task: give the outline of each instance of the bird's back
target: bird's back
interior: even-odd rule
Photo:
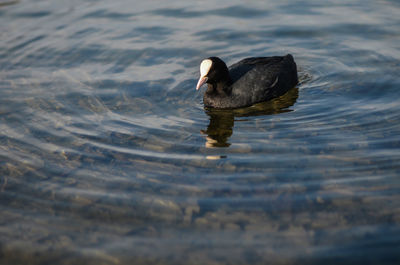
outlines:
[[[240,101],[242,105],[248,106],[260,102],[282,95],[297,84],[297,72],[296,65],[291,54],[285,56],[263,57],[246,58],[236,63],[229,67],[229,71],[233,82],[232,89],[232,96],[236,102]]]

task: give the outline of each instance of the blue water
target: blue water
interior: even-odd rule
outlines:
[[[203,1],[195,2],[173,1],[4,1],[0,2],[0,264],[400,264],[400,3],[394,0],[318,1]],[[292,53],[298,65],[300,84],[280,98],[244,109],[219,111],[203,109],[202,91],[195,91],[201,59],[218,55],[230,65],[245,57],[283,55]]]

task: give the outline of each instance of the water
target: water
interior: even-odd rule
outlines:
[[[220,1],[185,2],[181,1],[0,1],[0,264],[399,264],[400,260],[400,26],[400,6],[398,1],[262,1],[258,2]],[[280,98],[248,108],[232,111],[204,110],[202,103],[202,92],[195,92],[200,60],[213,55],[223,58],[229,65],[245,57],[282,55],[293,53],[299,69],[300,84]]]

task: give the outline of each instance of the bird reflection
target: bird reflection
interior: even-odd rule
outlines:
[[[207,135],[205,146],[208,147],[230,147],[229,138],[233,132],[235,117],[245,117],[267,115],[277,114],[290,111],[289,107],[293,106],[298,97],[298,88],[295,87],[282,96],[267,102],[258,103],[250,107],[237,109],[211,109],[207,108],[205,109],[206,113],[209,117],[209,124],[206,130],[201,130],[202,133]]]

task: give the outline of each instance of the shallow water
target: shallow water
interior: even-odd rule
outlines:
[[[217,1],[186,2],[176,1],[0,1],[0,264],[141,264],[398,264],[400,260],[400,60],[400,4],[396,1],[271,1],[263,2]],[[231,64],[244,57],[282,55],[292,53],[298,65],[300,84],[279,99],[238,110],[206,110],[202,104],[202,92],[195,92],[200,60],[215,54]]]

